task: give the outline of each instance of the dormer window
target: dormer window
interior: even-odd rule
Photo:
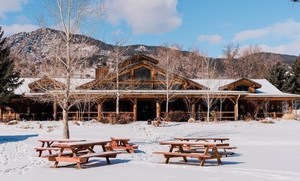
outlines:
[[[244,86],[240,85],[242,86],[237,86],[236,89],[238,91],[249,91],[249,86]]]
[[[151,80],[151,71],[148,69],[143,67],[135,70],[134,71],[134,76],[136,80]]]

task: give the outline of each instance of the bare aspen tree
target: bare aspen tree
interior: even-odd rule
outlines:
[[[212,106],[216,103],[217,99],[215,97],[211,97],[211,94],[212,90],[210,89],[209,88],[212,87],[214,86],[212,81],[210,79],[214,78],[215,76],[215,68],[216,66],[214,61],[207,58],[205,60],[205,69],[204,76],[206,83],[205,85],[208,87],[208,89],[204,91],[206,91],[206,92],[203,98],[203,102],[204,102],[207,108],[206,120],[209,121],[210,115],[210,110]]]
[[[172,98],[174,98],[176,94],[174,94],[172,90],[176,90],[178,89],[177,84],[178,86],[178,82],[176,78],[176,69],[181,56],[178,46],[176,47],[170,48],[166,46],[159,49],[158,48],[157,57],[160,61],[161,59],[160,66],[162,66],[165,70],[165,76],[164,80],[160,80],[163,85],[166,92],[166,118],[168,118],[169,110],[169,104]]]
[[[180,73],[181,73],[181,75],[188,78],[193,79],[204,77],[205,76],[201,73],[206,72],[202,70],[205,69],[205,61],[206,57],[200,54],[198,49],[193,49],[180,59],[180,61],[178,61],[177,72]]]
[[[238,77],[247,78],[257,79],[262,78],[267,78],[269,73],[270,68],[278,62],[280,61],[280,57],[279,57],[275,55],[269,55],[265,53],[262,52],[260,47],[256,46],[250,46],[240,51],[239,58],[237,62],[237,68],[238,66],[237,73]]]
[[[128,40],[129,36],[127,37],[119,37],[116,35],[114,35],[114,47],[115,47],[111,53],[110,58],[111,58],[114,65],[113,65],[116,77],[115,87],[116,89],[116,116],[118,120],[119,114],[119,106],[121,94],[120,89],[122,89],[120,86],[120,79],[119,81],[120,76],[120,72],[123,72],[126,67],[122,67],[121,70],[119,66],[123,56],[124,56],[125,52],[127,52],[130,47],[128,46],[124,46],[125,44]]]
[[[49,2],[49,12],[61,33],[60,32],[60,36],[62,43],[60,47],[53,47],[53,53],[55,53],[56,61],[56,65],[60,72],[60,76],[62,77],[64,85],[60,89],[62,93],[60,94],[54,94],[63,112],[63,138],[67,139],[70,138],[70,135],[68,123],[68,114],[69,110],[72,105],[69,101],[72,101],[71,84],[71,78],[75,76],[76,71],[81,70],[85,63],[84,58],[75,53],[85,44],[81,43],[88,40],[82,40],[80,44],[74,44],[81,40],[79,40],[75,33],[80,32],[84,26],[83,25],[88,18],[92,18],[92,13],[97,12],[93,10],[89,0],[54,0]],[[97,10],[101,12],[101,9]]]
[[[224,76],[227,78],[235,78],[237,77],[236,73],[237,67],[236,63],[239,53],[239,47],[240,46],[232,44],[228,44],[223,51],[224,65]]]

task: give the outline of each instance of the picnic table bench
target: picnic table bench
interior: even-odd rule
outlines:
[[[116,158],[117,154],[121,153],[120,152],[112,151],[106,151],[105,144],[106,146],[109,141],[87,141],[83,142],[63,143],[56,143],[54,146],[58,147],[60,149],[59,153],[54,155],[50,155],[48,158],[49,161],[53,161],[55,162],[53,167],[57,169],[59,162],[71,162],[76,163],[77,167],[78,168],[82,168],[80,164],[87,163],[89,159],[89,158],[96,157],[101,157],[106,158],[107,164],[111,164],[109,158]],[[96,152],[94,151],[94,147],[98,145],[101,146],[103,151],[101,152]],[[69,150],[69,152],[65,152],[65,150]]]
[[[111,137],[111,140],[106,147],[107,150],[125,150],[129,153],[134,153],[134,150],[137,149],[138,149],[138,145],[133,145],[135,144],[129,143],[129,140],[131,139],[125,138],[117,138]]]
[[[41,147],[35,147],[34,149],[38,152],[38,156],[41,157],[43,152],[44,151],[48,151],[49,155],[45,155],[44,157],[48,157],[48,156],[52,155],[52,151],[59,151],[60,149],[56,147],[53,147],[53,143],[64,143],[79,142],[84,141],[86,140],[78,139],[39,139],[38,141],[42,143]]]
[[[192,141],[199,142],[197,141],[214,142],[219,142],[224,143],[224,142],[229,140],[229,138],[215,137],[178,137],[174,139],[176,140],[185,141]],[[222,154],[228,156],[226,155],[231,155],[235,153],[233,152],[229,152],[228,150],[236,149],[237,147],[227,145],[229,146],[219,146],[218,149],[223,149],[223,152],[219,152]],[[191,149],[204,149],[204,147],[202,146],[190,146],[186,148]]]
[[[169,152],[152,152],[155,154],[163,154],[166,159],[165,162],[166,164],[169,163],[170,158],[177,157],[182,157],[185,162],[189,162],[188,161],[187,157],[192,158],[198,158],[201,166],[205,166],[205,161],[208,159],[216,159],[218,164],[218,165],[222,164],[221,159],[222,155],[218,152],[218,147],[223,146],[229,146],[229,144],[228,143],[224,143],[204,142],[206,141],[201,142],[181,141],[167,141],[165,142],[160,142],[161,145],[169,145],[170,147]],[[204,151],[203,153],[199,153],[191,151],[191,150],[187,152],[184,149],[185,146],[202,146],[204,147]],[[174,151],[174,148],[178,148],[178,150]]]

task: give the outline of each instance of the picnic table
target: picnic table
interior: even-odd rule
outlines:
[[[205,165],[205,160],[210,159],[216,159],[218,164],[218,165],[222,164],[221,159],[222,155],[218,153],[218,147],[227,146],[230,144],[226,143],[207,142],[203,141],[166,141],[164,142],[160,142],[160,145],[169,145],[170,147],[169,151],[167,152],[154,152],[154,154],[163,154],[166,159],[165,162],[166,164],[169,163],[170,158],[177,157],[182,157],[185,162],[188,162],[187,157],[192,158],[198,158],[200,162],[200,165],[203,166]],[[187,146],[189,147],[192,146],[202,146],[204,147],[204,151],[203,153],[195,152],[191,151],[193,150],[187,150],[183,149]],[[174,147],[178,149],[175,151]]]
[[[107,148],[109,150],[125,150],[129,153],[134,153],[134,149],[137,149],[138,147],[138,145],[134,145],[130,143],[129,142],[130,139],[126,138],[117,138],[111,137],[111,141],[108,143]]]
[[[176,138],[175,139],[175,140],[186,141],[204,141],[208,142],[211,141],[216,142],[218,141],[222,143],[225,141],[228,141],[229,139],[229,138],[213,137],[178,137]]]
[[[214,142],[219,142],[224,143],[224,142],[229,140],[229,138],[217,137],[178,137],[174,139],[176,140],[185,141],[192,141],[199,142],[197,141]],[[223,149],[223,150],[222,154],[226,156],[227,157],[228,155],[232,155],[235,153],[227,150],[237,149],[236,148],[238,147],[234,146],[229,146],[229,145],[227,146],[219,146],[218,149]],[[196,146],[185,146],[189,149],[200,149],[204,147],[202,146],[203,147]]]
[[[69,162],[76,163],[77,167],[77,168],[81,168],[81,164],[83,163],[87,163],[90,157],[102,157],[106,158],[107,164],[111,164],[109,158],[115,158],[119,152],[113,151],[106,151],[105,144],[106,146],[109,141],[83,141],[85,142],[61,143],[63,142],[57,143],[55,143],[54,146],[60,149],[58,153],[59,154],[54,154],[48,157],[49,162],[50,161],[55,161],[54,166],[52,167],[57,168],[60,161],[61,162]],[[102,152],[96,152],[93,147],[97,146],[97,145],[102,147]]]
[[[80,142],[85,141],[87,140],[79,139],[40,139],[37,141],[41,142],[41,147],[39,147],[33,148],[40,154],[37,156],[41,157],[42,156],[42,152],[44,151],[48,151],[49,155],[47,156],[52,155],[52,151],[59,151],[59,148],[51,146],[54,144],[52,143],[63,143]]]

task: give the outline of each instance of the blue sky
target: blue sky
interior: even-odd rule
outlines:
[[[185,50],[197,48],[208,56],[215,57],[220,57],[225,46],[230,43],[238,44],[242,49],[251,45],[258,45],[263,51],[295,55],[300,55],[300,3],[293,3],[288,0],[107,0],[106,5],[106,18],[99,24],[97,33],[92,36],[108,43],[113,43],[112,36],[117,32],[131,34],[127,44],[164,45],[168,45],[177,44],[182,46]],[[46,2],[42,0],[0,0],[0,25],[5,32],[5,36],[24,31],[28,32],[40,28],[37,24],[37,17],[44,15],[48,21]],[[49,21],[47,26],[54,27],[54,25]]]

